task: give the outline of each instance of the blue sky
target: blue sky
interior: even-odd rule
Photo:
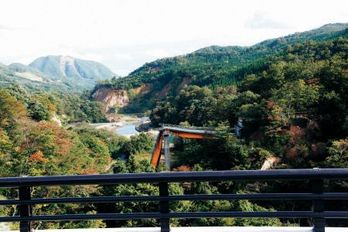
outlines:
[[[40,56],[51,55],[68,55],[102,62],[118,74],[125,75],[146,62],[152,61],[156,59],[188,53],[203,47],[211,45],[251,45],[266,39],[277,37],[318,27],[324,24],[338,22],[348,22],[348,0],[342,0],[205,0],[1,0],[0,15],[0,62],[7,64],[14,62],[20,62],[26,64]]]

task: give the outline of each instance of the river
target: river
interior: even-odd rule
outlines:
[[[136,128],[137,125],[133,124],[128,124],[130,125],[125,125],[115,129],[115,132],[116,134],[128,137],[134,135],[138,133],[135,128]]]
[[[89,124],[97,129],[105,129],[114,132],[115,134],[127,137],[138,134],[140,132],[137,132],[135,128],[142,123],[143,123],[149,120],[148,117],[139,117],[132,115],[120,115],[120,119],[116,122],[104,123],[90,123],[92,124]]]

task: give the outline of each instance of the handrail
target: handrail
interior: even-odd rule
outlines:
[[[181,182],[186,181],[190,182],[199,181],[213,181],[236,180],[275,180],[286,179],[293,180],[325,178],[326,179],[348,179],[348,168],[334,168],[332,169],[288,169],[266,170],[239,170],[217,171],[178,172],[141,173],[112,174],[94,175],[82,175],[60,176],[37,176],[15,177],[0,178],[0,187],[40,186],[51,185],[93,185],[97,184],[102,185],[110,184],[133,183],[148,183],[171,182]]]
[[[171,218],[229,217],[300,218],[311,218],[314,226],[314,231],[319,232],[325,231],[325,218],[348,218],[348,211],[325,211],[324,201],[338,201],[348,200],[348,192],[324,192],[324,180],[328,179],[339,180],[348,180],[348,169],[291,169],[269,170],[240,170],[218,171],[190,172],[133,173],[129,174],[86,175],[64,176],[18,177],[0,178],[0,188],[19,188],[19,199],[0,200],[0,205],[17,205],[19,209],[19,216],[12,216],[0,217],[0,221],[20,221],[20,232],[31,232],[31,221],[85,220],[100,219],[107,220],[128,220],[144,218],[160,219],[161,232],[170,232],[169,222]],[[284,193],[221,194],[168,195],[168,183],[179,182],[212,181],[243,181],[246,180],[283,180],[310,181],[313,191],[306,192]],[[242,212],[235,211],[221,212],[170,212],[168,203],[182,200],[196,201],[215,200],[291,200],[312,201],[312,211],[288,211]],[[31,188],[37,186],[72,185],[101,185],[124,184],[141,183],[158,184],[160,194],[156,196],[105,196],[50,198],[31,198]],[[158,212],[135,213],[108,213],[86,214],[52,215],[32,215],[32,209],[35,205],[61,203],[98,203],[131,202],[137,202],[152,201],[159,202],[159,208]]]

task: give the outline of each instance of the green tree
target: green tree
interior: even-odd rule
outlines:
[[[131,136],[129,140],[124,143],[122,150],[122,152],[128,156],[133,155],[144,152],[151,152],[153,147],[154,142],[153,141],[151,137],[144,133],[140,133],[139,135]]]

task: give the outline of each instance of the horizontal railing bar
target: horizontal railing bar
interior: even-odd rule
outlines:
[[[230,194],[204,195],[206,194],[198,195],[187,195],[171,196],[167,198],[171,201],[192,200],[249,200],[348,200],[348,193],[325,193],[321,194],[303,193],[256,193],[254,194]]]
[[[51,198],[35,198],[31,200],[22,201],[16,200],[2,200],[0,201],[0,205],[8,205],[27,204],[31,205],[38,204],[62,203],[103,203],[118,202],[122,202],[137,201],[135,202],[144,201],[160,201],[160,197],[158,196],[101,196],[97,197],[91,197],[85,198],[79,197]]]
[[[274,211],[268,212],[270,211],[260,212],[238,212],[232,211],[234,212],[185,212],[181,213],[181,212],[170,213],[170,218],[193,218],[216,217],[224,217],[229,218],[227,217],[249,218],[247,217],[254,218],[258,217],[263,218],[312,218],[316,217],[333,218],[348,218],[348,211],[328,211],[324,212],[302,211]]]
[[[95,220],[99,219],[110,220],[126,220],[135,219],[133,220],[140,219],[153,219],[160,218],[161,216],[159,212],[152,213],[148,212],[150,213],[110,213],[88,214],[79,214],[57,215],[37,215],[29,217],[21,217],[17,216],[11,217],[0,217],[0,222],[5,222],[26,221],[50,221],[73,220]]]
[[[315,179],[348,179],[348,169],[339,168],[337,169],[289,169],[267,170],[241,170],[219,171],[187,172],[173,172],[151,173],[139,173],[117,174],[95,175],[57,176],[25,177],[18,177],[0,178],[0,187],[36,186],[69,185],[103,185],[114,184],[137,183],[181,182],[208,181],[257,180],[276,180],[285,179],[292,180]]]
[[[214,195],[210,194],[192,195],[175,195],[166,197],[154,196],[103,196],[83,198],[79,197],[53,198],[35,198],[31,200],[26,200],[22,201],[18,200],[0,200],[0,205],[12,205],[27,204],[31,205],[40,204],[67,203],[101,203],[124,202],[128,202],[135,201],[133,202],[146,201],[181,201],[186,200],[190,201],[213,200],[302,200],[306,201],[311,200],[348,200],[348,193],[325,193],[321,194],[303,193],[262,193],[258,194],[219,194]]]
[[[348,211],[331,211],[323,212],[301,211],[292,211],[258,212],[238,212],[232,211],[234,212],[176,212],[164,214],[151,212],[145,213],[115,213],[93,214],[79,214],[57,215],[42,215],[27,217],[21,217],[17,216],[11,217],[0,217],[0,222],[28,221],[51,221],[74,220],[95,220],[99,219],[108,220],[126,220],[147,219],[170,218],[227,218],[231,217],[242,218],[314,218],[318,217],[323,218],[348,218]]]

